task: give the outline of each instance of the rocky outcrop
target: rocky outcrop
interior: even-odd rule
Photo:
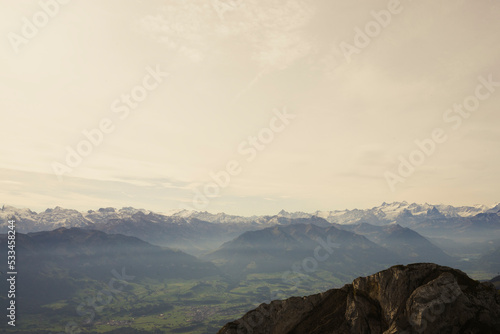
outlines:
[[[500,295],[490,282],[481,283],[470,278],[463,272],[450,268],[428,263],[419,263],[406,266],[395,266],[370,276],[357,278],[350,284],[318,294],[305,297],[294,297],[280,301],[273,301],[269,304],[263,304],[246,314],[240,319],[226,324],[217,334],[271,334],[292,333],[296,334],[345,333],[381,333],[385,334],[402,333],[500,333]]]

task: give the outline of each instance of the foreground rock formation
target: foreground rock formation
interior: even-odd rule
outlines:
[[[269,334],[294,333],[298,334],[341,333],[382,333],[386,334],[399,333],[500,333],[500,295],[491,283],[478,283],[459,270],[428,263],[420,263],[406,266],[398,265],[370,276],[358,278],[340,289],[334,289],[318,294],[305,297],[294,297],[280,301],[273,301],[269,304],[263,304],[246,314],[240,319],[225,325],[217,334]]]

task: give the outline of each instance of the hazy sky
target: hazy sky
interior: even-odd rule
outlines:
[[[134,206],[162,212],[182,208],[250,215],[276,213],[282,208],[289,211],[306,211],[372,207],[386,200],[455,204],[491,203],[500,201],[499,123],[500,119],[500,4],[495,0],[394,1],[272,0],[174,0],[170,1],[110,0],[36,1],[0,0],[0,91],[1,129],[0,198],[2,203],[39,210],[58,205],[83,210],[109,206]],[[210,173],[220,174],[220,187],[214,184]],[[409,161],[399,172],[400,156]],[[427,140],[437,128],[433,145]],[[223,175],[228,168],[232,174],[229,181]],[[428,143],[420,150],[415,140]],[[93,144],[83,132],[91,133]]]

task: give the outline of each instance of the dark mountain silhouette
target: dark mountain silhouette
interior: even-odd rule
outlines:
[[[400,259],[397,255],[365,238],[352,232],[341,230],[333,226],[326,227],[310,224],[293,224],[285,226],[276,226],[256,231],[246,232],[232,241],[226,243],[217,250],[205,255],[203,259],[212,261],[228,274],[239,275],[255,272],[276,272],[286,270],[297,261],[309,261],[312,267],[316,261],[318,267],[324,270],[331,270],[344,273],[351,273],[374,272],[390,264],[399,263]]]
[[[381,246],[382,246],[399,255],[405,263],[426,262],[430,262],[445,265],[451,265],[457,261],[424,237],[418,233],[408,228],[403,227],[398,224],[393,224],[382,226],[377,226],[366,223],[351,225],[336,225],[338,228],[348,230],[364,236]]]
[[[19,293],[16,297],[20,305],[24,305],[26,312],[41,305],[62,299],[68,299],[82,289],[98,286],[103,282],[107,282],[114,277],[118,279],[124,275],[132,277],[137,281],[146,278],[198,278],[218,274],[219,270],[211,263],[203,262],[192,256],[185,253],[152,245],[137,238],[117,234],[109,235],[101,231],[87,230],[76,228],[60,228],[53,231],[45,232],[37,232],[25,234],[16,233],[16,269],[20,274],[17,279]],[[6,260],[7,256],[7,235],[0,235],[0,253]],[[1,280],[0,289],[8,292],[6,280]]]

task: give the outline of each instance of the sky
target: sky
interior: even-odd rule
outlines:
[[[85,210],[107,207],[135,207],[161,212],[184,209],[245,215],[275,214],[282,209],[289,211],[306,211],[367,208],[393,201],[461,205],[498,203],[500,196],[499,114],[500,104],[500,3],[488,0],[399,1],[265,0],[64,0],[0,0],[0,108],[2,117],[0,136],[0,203],[39,211],[57,206]]]

